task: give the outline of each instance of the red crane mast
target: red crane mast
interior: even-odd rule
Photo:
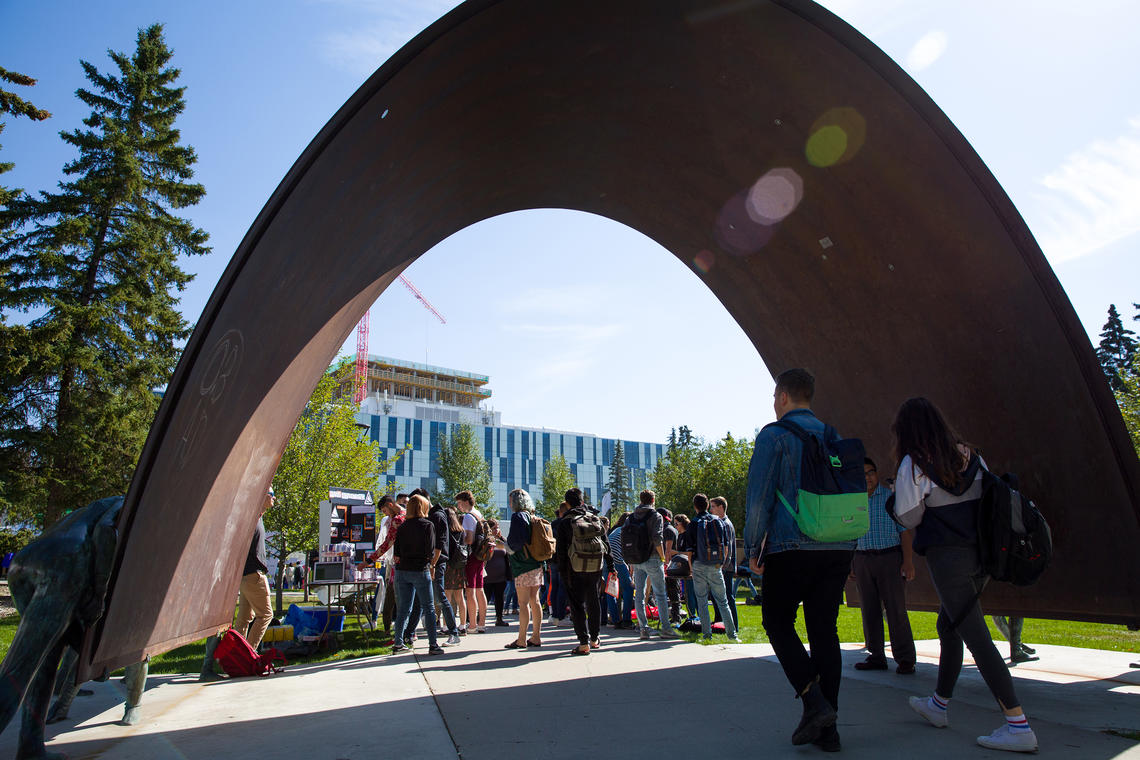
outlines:
[[[367,359],[369,343],[369,311],[366,311],[357,326],[357,349],[354,376],[354,387],[353,402],[359,406],[367,392]],[[406,277],[401,274],[398,278],[420,303],[438,319],[442,324],[446,324],[446,319]]]

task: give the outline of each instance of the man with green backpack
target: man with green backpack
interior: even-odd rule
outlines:
[[[860,440],[842,440],[836,431],[813,414],[814,377],[804,369],[790,369],[777,376],[773,407],[778,421],[765,427],[757,436],[749,470],[746,498],[745,543],[753,572],[764,575],[763,625],[778,659],[803,706],[803,715],[793,734],[793,745],[814,743],[826,751],[840,751],[840,741],[836,725],[842,663],[837,628],[837,618],[857,539],[868,530],[868,502],[863,472],[864,452]],[[809,656],[795,629],[796,614],[802,603],[810,651]]]

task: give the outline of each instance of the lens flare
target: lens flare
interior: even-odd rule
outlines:
[[[797,173],[789,168],[776,168],[768,172],[758,179],[748,193],[746,207],[749,218],[758,224],[769,226],[777,224],[793,212],[803,199],[803,182]]]
[[[863,146],[866,136],[866,121],[856,109],[849,107],[837,107],[829,110],[817,119],[809,131],[809,136],[805,146],[805,155],[809,163],[817,167],[824,168],[837,165],[851,160]]]
[[[715,261],[714,254],[708,250],[701,250],[693,259],[694,266],[702,273],[707,274],[713,268]]]
[[[714,236],[718,244],[724,251],[736,256],[742,256],[758,252],[769,242],[774,233],[775,227],[770,225],[758,224],[751,219],[747,210],[748,191],[742,191],[729,200],[720,211],[714,230]]]

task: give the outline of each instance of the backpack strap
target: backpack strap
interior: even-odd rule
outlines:
[[[990,579],[988,575],[983,577],[981,585],[975,594],[956,619],[952,620],[950,627],[947,629],[947,633],[955,631],[970,613],[975,605],[979,600],[984,590]]]
[[[782,418],[764,427],[778,427],[792,433],[803,442],[806,443],[808,438],[813,436],[800,426],[788,420]]]

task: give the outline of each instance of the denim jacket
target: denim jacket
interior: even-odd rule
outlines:
[[[745,504],[746,514],[744,541],[748,558],[760,557],[762,541],[767,534],[765,554],[796,550],[854,550],[856,541],[822,543],[806,536],[800,532],[791,513],[779,501],[777,491],[783,494],[788,503],[795,504],[797,500],[802,450],[802,444],[795,434],[777,427],[768,427],[760,432],[756,439],[749,469]],[[810,433],[822,437],[826,426],[808,409],[793,409],[782,418],[799,425]]]

